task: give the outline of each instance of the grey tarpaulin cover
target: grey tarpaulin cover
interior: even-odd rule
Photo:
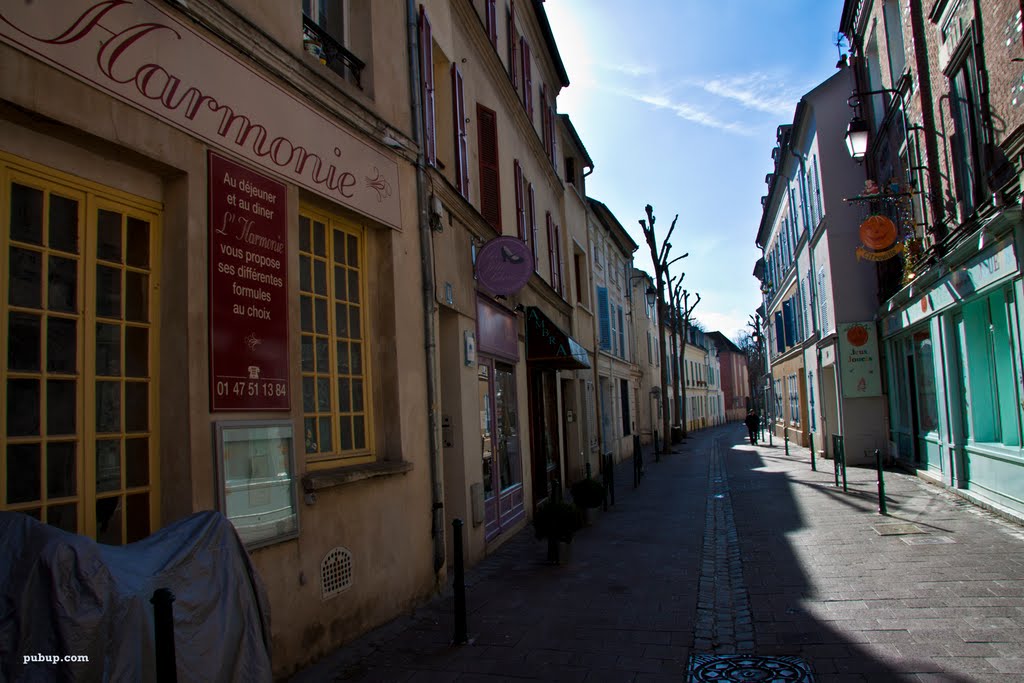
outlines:
[[[17,512],[0,514],[0,681],[156,681],[152,595],[156,588],[168,587],[177,598],[173,604],[178,681],[272,681],[269,614],[265,594],[244,547],[229,520],[218,512],[199,512],[169,526],[138,542],[122,547],[101,545],[86,537],[61,531]],[[26,655],[88,655],[88,662],[71,663],[24,662]]]

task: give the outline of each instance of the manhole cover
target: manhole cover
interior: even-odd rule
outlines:
[[[947,544],[957,543],[953,538],[946,536],[923,536],[921,537],[906,537],[899,539],[907,544],[914,545]]]
[[[716,655],[706,654],[695,654],[690,657],[687,678],[688,683],[702,683],[706,682],[727,683],[765,682],[778,683],[813,683],[814,679],[808,664],[799,657],[791,656]]]
[[[884,524],[876,525],[872,527],[878,534],[883,536],[890,535],[922,534],[926,532],[916,525],[908,523],[897,523],[895,524]]]

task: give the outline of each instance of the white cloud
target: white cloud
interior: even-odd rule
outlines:
[[[697,83],[702,89],[712,95],[737,102],[746,108],[779,116],[792,115],[796,103],[799,99],[800,93],[785,87],[776,79],[767,74],[755,72],[747,75],[715,78]]]
[[[746,136],[753,135],[754,131],[748,126],[737,122],[726,122],[716,117],[707,111],[687,102],[675,102],[662,95],[649,95],[624,92],[622,94],[660,109],[668,109],[684,120],[731,133]]]

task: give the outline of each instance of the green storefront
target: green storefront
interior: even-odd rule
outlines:
[[[1024,516],[1024,449],[1022,443],[1024,400],[1021,341],[1022,301],[1024,297],[1019,260],[1022,231],[1020,223],[1005,212],[968,237],[888,302],[882,320],[884,370],[889,388],[890,439],[896,456],[931,478],[956,489],[977,502],[1009,510],[1017,516]]]

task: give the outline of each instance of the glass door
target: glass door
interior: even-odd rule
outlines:
[[[480,420],[485,508],[485,537],[489,539],[519,520],[524,514],[519,422],[515,388],[515,367],[486,359],[479,364],[478,381],[478,391],[480,402]]]

